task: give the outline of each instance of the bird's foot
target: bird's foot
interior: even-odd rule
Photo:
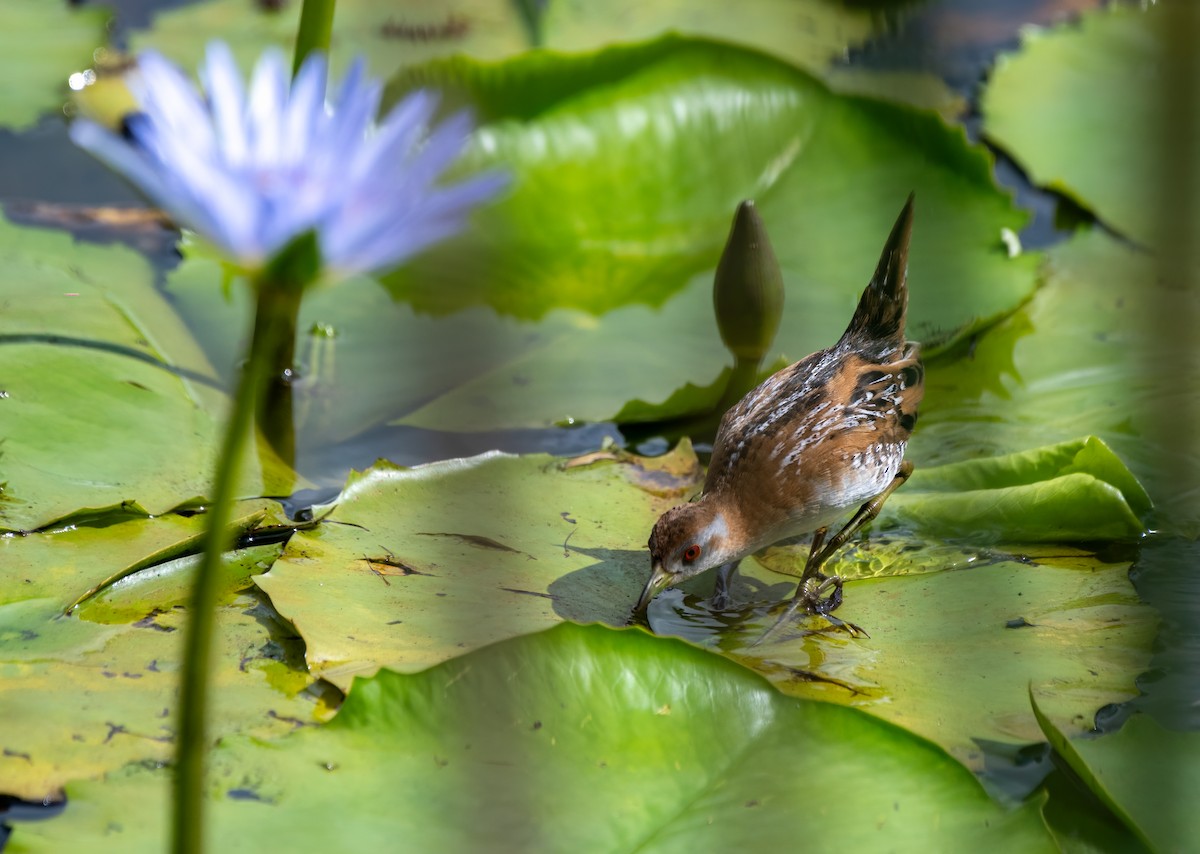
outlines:
[[[802,588],[797,595],[806,611],[812,614],[819,614],[827,617],[835,610],[841,606],[843,599],[843,582],[839,576],[828,576],[821,579],[819,584],[811,590]],[[831,588],[830,594],[822,599],[822,594],[827,588]]]
[[[869,638],[870,636],[862,627],[852,622],[843,620],[829,614],[821,614],[831,625],[834,629],[847,632],[852,637],[862,637]]]
[[[834,616],[830,613],[841,606],[843,599],[843,582],[838,576],[821,576],[817,579],[819,583],[811,587],[806,583],[802,585],[779,618],[752,646],[760,645],[774,635],[801,609],[806,613],[824,617],[834,629],[845,631],[852,637],[869,637],[868,633],[858,625]],[[828,589],[832,589],[828,596],[821,595]]]
[[[832,616],[832,612],[841,606],[843,599],[843,580],[837,576],[828,576],[822,578],[817,586],[810,590],[804,589],[798,592],[798,598],[801,598],[802,605],[808,613],[822,616],[836,628],[847,632],[853,637],[869,637],[868,633],[856,624]],[[831,590],[828,596],[821,597],[826,588]]]

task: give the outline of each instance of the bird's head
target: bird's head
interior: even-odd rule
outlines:
[[[721,565],[736,557],[732,550],[729,526],[725,514],[712,502],[703,500],[675,507],[663,514],[654,526],[648,542],[652,568],[651,575],[635,607],[635,613],[641,613],[656,594],[665,588],[673,586],[708,569]]]

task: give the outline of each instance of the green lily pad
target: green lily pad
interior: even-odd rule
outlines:
[[[711,305],[711,284],[699,282],[659,309],[634,304],[614,311],[601,321],[580,310],[556,309],[536,323],[502,316],[482,305],[444,317],[430,317],[391,299],[375,280],[360,278],[308,294],[301,310],[297,354],[301,378],[293,388],[300,444],[311,449],[339,441],[396,418],[410,426],[474,429],[604,420],[620,412],[631,421],[680,416],[714,406],[723,388],[718,384],[677,395],[677,385],[689,370],[720,377],[726,355],[710,342],[719,340]],[[232,376],[251,308],[247,292],[238,286],[228,300],[212,287],[222,274],[217,263],[192,256],[168,277],[167,287],[223,375]],[[627,406],[631,390],[656,403],[635,411]],[[669,338],[657,338],[664,326],[678,331]],[[629,337],[646,344],[630,348]]]
[[[928,366],[922,418],[908,449],[918,468],[955,461],[990,457],[1094,434],[1124,460],[1155,502],[1155,509],[1147,522],[1152,529],[1194,536],[1200,529],[1200,506],[1190,496],[1200,477],[1200,449],[1191,433],[1175,436],[1167,429],[1200,395],[1200,378],[1191,339],[1156,333],[1164,309],[1184,318],[1200,314],[1200,295],[1161,278],[1153,259],[1124,246],[1099,231],[1087,231],[1048,251],[1044,285],[1027,305],[979,338],[968,357],[952,363],[937,361]]]
[[[204,516],[168,516],[82,524],[53,532],[0,537],[0,745],[0,793],[35,800],[55,796],[67,781],[102,775],[134,761],[167,759],[171,755],[184,609],[179,607],[188,593],[176,555],[196,548],[203,531]],[[218,696],[214,727],[218,733],[247,732],[266,738],[280,735],[322,713],[319,691],[305,692],[315,680],[304,671],[290,634],[253,596],[231,594],[250,587],[247,577],[259,567],[245,567],[240,578],[227,582],[230,593],[218,616],[220,644],[214,675]],[[262,503],[240,506],[233,526],[243,529],[264,518]],[[67,617],[64,609],[80,599],[84,603]]]
[[[648,459],[607,451],[567,462],[543,455],[520,457],[497,454],[406,469],[382,463],[352,479],[320,528],[293,536],[283,556],[256,583],[304,638],[309,671],[346,690],[352,677],[374,674],[381,666],[411,673],[482,646],[567,621],[623,625],[650,572],[644,542],[656,517],[698,489],[702,469],[686,444],[665,457]],[[1087,553],[1063,548],[1015,554],[964,546],[930,546],[892,532],[860,543],[844,559],[849,565],[880,565],[869,580],[849,582],[841,615],[866,627],[873,637],[857,641],[822,634],[751,649],[750,643],[765,631],[766,609],[792,595],[796,581],[747,558],[734,591],[736,606],[721,614],[676,590],[662,595],[650,607],[654,630],[714,645],[767,674],[786,690],[859,706],[933,739],[974,767],[982,761],[974,737],[1022,744],[1039,737],[1024,694],[1028,682],[1056,682],[1060,700],[1053,712],[1074,727],[1086,728],[1098,707],[1131,697],[1135,675],[1145,668],[1155,625],[1152,609],[1140,604],[1128,578],[1128,563],[1106,564]],[[794,574],[803,565],[803,549],[773,550],[771,568]],[[687,593],[709,595],[710,577],[684,584]],[[961,687],[967,678],[980,689],[964,695]],[[828,626],[818,617],[800,626]]]
[[[1076,781],[1072,772],[1056,767],[1046,778],[1041,790],[1046,794],[1043,816],[1061,851],[1065,854],[1104,854],[1111,851],[1118,851],[1130,854],[1149,854],[1149,850],[1139,840],[1109,809]]]
[[[854,705],[939,743],[971,768],[983,767],[977,739],[1020,745],[1039,740],[1039,731],[1024,694],[1030,683],[1047,692],[1049,715],[1074,734],[1093,730],[1096,710],[1136,696],[1134,678],[1146,669],[1158,621],[1153,609],[1141,604],[1128,578],[1129,564],[1068,560],[1063,567],[1052,553],[1038,557],[993,552],[964,557],[944,571],[870,578],[845,584],[845,603],[836,615],[864,627],[871,637],[855,640],[842,633],[825,631],[827,624],[820,618],[801,619],[761,646],[755,646],[779,613],[767,609],[795,593],[795,583],[779,584],[780,576],[763,570],[753,558],[743,561],[740,571],[745,577],[738,601],[749,603],[721,615],[722,632],[715,632],[708,604],[672,591],[650,605],[650,623],[657,633],[678,635],[716,646],[739,661],[764,673],[785,693]],[[799,553],[794,564],[800,569],[805,555]]]
[[[869,99],[834,94],[820,81],[781,62],[727,45],[668,38],[574,58],[533,53],[496,66],[460,59],[426,66],[417,78],[402,75],[388,91],[394,99],[418,83],[449,90],[490,116],[465,159],[464,168],[502,167],[514,175],[509,197],[478,212],[474,227],[385,279],[397,294],[420,308],[441,313],[482,301],[517,316],[538,317],[554,306],[570,306],[600,313],[632,301],[657,305],[698,277],[709,282],[738,202],[753,197],[769,231],[790,292],[778,341],[798,356],[832,343],[851,315],[892,222],[909,191],[916,190],[918,210],[910,260],[911,334],[919,339],[941,338],[1009,311],[1032,290],[1033,258],[1009,259],[1001,248],[1000,229],[1019,229],[1026,218],[993,183],[988,155],[932,114]]]
[[[1180,152],[1186,163],[1163,159],[1175,156],[1169,142],[1179,114],[1200,110],[1200,78],[1187,81],[1177,78],[1181,70],[1168,61],[1170,40],[1183,38],[1184,50],[1190,52],[1197,34],[1181,31],[1170,13],[1151,4],[1146,6],[1115,4],[1080,16],[1079,20],[1050,30],[1029,29],[1018,54],[1000,58],[982,97],[985,133],[1027,170],[1034,181],[1071,197],[1118,231],[1148,246],[1161,246],[1166,233],[1160,201],[1163,182],[1191,174],[1190,198],[1200,194],[1195,151]]]
[[[701,467],[687,445],[666,457],[649,460],[605,453],[597,464],[566,467],[563,461],[544,455],[521,457],[497,454],[406,469],[382,462],[352,479],[321,527],[293,535],[283,556],[255,582],[305,639],[309,670],[345,690],[353,676],[372,674],[382,666],[413,673],[470,649],[554,625],[563,619],[623,624],[648,571],[643,545],[653,520],[697,486]]]
[[[0,608],[0,712],[5,724],[0,736],[0,780],[3,793],[33,800],[56,797],[67,782],[99,777],[134,761],[165,761],[172,755],[183,620],[182,612],[153,613],[139,623],[121,626],[101,625],[63,616],[52,600],[33,600]],[[220,608],[217,618],[218,647],[215,651],[213,733],[218,736],[239,732],[273,739],[314,720],[321,711],[316,694],[304,691],[312,680],[289,664],[279,640],[287,636],[251,598],[244,595],[236,604]],[[17,628],[28,641],[13,641],[8,629]]]
[[[500,426],[538,426],[564,419],[599,420],[626,410],[586,403],[563,412],[564,382],[594,376],[603,385],[610,359],[628,397],[645,403],[639,417],[670,417],[687,413],[654,411],[653,405],[683,401],[639,386],[668,379],[672,388],[714,389],[722,367],[711,357],[722,352],[712,321],[695,318],[738,200],[754,197],[774,240],[790,291],[777,346],[795,357],[832,343],[849,318],[900,200],[915,186],[920,201],[911,265],[913,335],[932,341],[984,324],[1018,304],[1031,289],[1033,258],[1008,259],[1000,250],[1000,228],[1019,228],[1023,218],[993,186],[987,156],[928,114],[867,99],[835,95],[811,77],[763,57],[718,45],[668,39],[571,59],[532,54],[495,68],[460,59],[428,67],[396,81],[393,97],[417,82],[449,89],[493,118],[479,133],[470,169],[502,164],[515,173],[511,197],[477,213],[476,227],[386,278],[391,289],[418,308],[444,313],[481,300],[516,316],[534,317],[563,304],[605,314],[598,320],[624,339],[621,349],[587,351],[588,359],[571,359],[572,347],[509,361],[502,352],[493,369],[402,418],[402,424],[463,430],[503,415]],[[663,304],[659,317],[631,312],[615,318],[610,310],[629,301]],[[652,366],[627,380],[623,360],[633,356]],[[563,78],[587,82],[579,91],[563,92]],[[682,399],[698,409],[710,402],[703,394]],[[683,336],[705,338],[707,343],[678,346]],[[885,174],[868,164],[888,163]]]
[[[88,570],[71,565],[71,582],[76,585],[91,584],[86,590],[70,589],[67,613],[82,607],[81,613],[90,612],[98,622],[129,622],[120,616],[115,619],[105,619],[124,612],[133,614],[130,619],[144,616],[156,607],[167,608],[186,603],[190,591],[185,580],[198,561],[206,531],[206,517],[200,516],[186,529],[188,534],[159,549],[138,556],[134,563],[121,565],[102,579],[91,578]],[[14,549],[17,558],[27,566],[46,562],[46,553],[52,550],[56,562],[67,549],[93,558],[97,554],[137,554],[117,539],[129,536],[130,519],[105,519],[98,524],[96,536],[86,540],[76,536],[75,532],[89,529],[88,525],[75,525],[61,532],[50,532],[31,538],[21,547]],[[239,537],[251,531],[289,522],[276,502],[263,499],[238,503],[228,527],[230,537]],[[225,581],[229,593],[244,590],[248,585],[239,582],[238,568],[246,558],[243,550],[227,554],[224,567],[231,570]],[[255,546],[249,550],[254,556],[250,564],[268,553]],[[146,526],[147,532],[157,532],[157,525]],[[143,594],[150,595],[153,604],[140,598]],[[177,516],[157,517],[169,522]],[[58,590],[61,596],[69,590]],[[170,536],[170,528],[163,534]]]
[[[847,323],[896,212],[910,188],[918,191],[918,225],[913,240],[911,322],[915,336],[938,340],[989,323],[1021,302],[1033,288],[1034,258],[1007,259],[1000,246],[1000,229],[1020,227],[1024,217],[993,184],[987,155],[932,115],[863,98],[835,95],[813,78],[767,58],[725,46],[669,40],[577,58],[538,53],[494,67],[459,61],[427,70],[426,83],[471,85],[475,103],[499,113],[483,130],[470,168],[501,165],[515,174],[511,197],[481,211],[471,229],[386,279],[402,304],[391,308],[363,279],[310,295],[301,328],[318,330],[300,349],[310,378],[296,390],[311,442],[342,439],[387,420],[409,426],[460,431],[536,427],[584,421],[668,419],[704,411],[717,401],[728,360],[711,313],[711,276],[737,201],[754,195],[774,238],[790,290],[773,361],[830,345]],[[241,296],[232,306],[208,285],[217,268],[193,256],[171,278],[170,284],[214,362],[229,363],[246,309]],[[661,116],[654,126],[629,120],[629,116]],[[371,384],[336,381],[364,375],[374,377]],[[420,353],[422,370],[404,369]]]
[[[32,126],[45,113],[60,112],[67,99],[67,78],[72,72],[81,71],[92,63],[93,52],[107,41],[106,25],[111,13],[102,7],[68,8],[67,4],[42,0],[4,0],[4,29],[0,51],[0,78],[9,82],[0,89],[0,125],[19,130]]]
[[[904,104],[920,109],[935,111],[949,122],[953,122],[965,113],[969,105],[965,97],[947,83],[942,77],[928,72],[906,71],[883,71],[844,64],[839,64],[829,69],[822,77],[836,93],[861,95]]]
[[[0,605],[51,596],[61,613],[89,599],[98,592],[144,568],[160,566],[185,553],[199,551],[206,519],[202,514],[185,516],[168,514],[157,518],[108,516],[78,523],[61,529],[20,536],[0,536]],[[270,516],[275,522],[280,514],[276,502],[250,501],[237,505],[230,528],[238,535],[258,525]],[[148,607],[139,617],[149,612]]]
[[[14,601],[0,606],[0,643],[4,647],[0,659],[9,662],[46,661],[76,661],[85,653],[102,648],[112,634],[64,617],[61,605],[54,597]]]
[[[5,426],[0,451],[0,530],[37,530],[66,517],[98,516],[108,512],[158,514],[199,500],[208,492],[226,401],[203,354],[165,299],[155,290],[152,269],[143,257],[123,247],[77,244],[64,234],[12,225],[0,218],[0,291],[4,296],[0,318],[0,347],[5,367],[0,383],[0,418]],[[262,464],[252,454],[243,471],[241,494],[286,493],[293,480],[288,470],[268,454]]]
[[[998,457],[983,458],[916,470],[904,488],[886,502],[883,519],[895,519],[924,532],[967,539],[976,544],[998,541],[1017,542],[1065,542],[1139,537],[1147,529],[1139,517],[1150,512],[1151,502],[1143,487],[1102,440],[1092,437]]]
[[[357,683],[342,711],[329,726],[301,731],[272,748],[246,739],[227,740],[212,753],[211,825],[215,846],[244,845],[322,850],[387,848],[400,839],[420,850],[747,850],[836,835],[836,845],[854,850],[954,850],[981,845],[1027,851],[1056,851],[1034,803],[1010,812],[991,801],[969,773],[931,743],[852,710],[783,697],[756,675],[689,646],[631,631],[564,625],[550,631],[488,647],[414,676],[385,672]],[[60,818],[18,828],[12,842],[21,853],[67,849],[159,851],[166,840],[166,774],[138,767],[104,783],[69,786],[70,808]],[[829,798],[830,768],[854,796]],[[352,822],[329,821],[330,811],[355,816]],[[141,804],[138,821],[128,820],[129,803]]]
[[[199,553],[174,559],[124,576],[81,605],[77,612],[81,619],[102,623],[124,623],[143,618],[148,614],[187,604],[190,600],[196,571],[203,557]],[[234,600],[237,591],[248,589],[252,575],[266,571],[283,550],[282,543],[233,550],[224,554],[219,566],[220,574],[221,604]]]
[[[1031,702],[1047,739],[1088,788],[1104,802],[1151,851],[1187,851],[1200,836],[1200,818],[1192,807],[1190,795],[1200,784],[1200,733],[1168,731],[1147,715],[1135,715],[1127,721],[1119,732],[1098,738],[1070,738],[1043,712],[1044,697],[1039,693],[1031,693]]]
[[[616,42],[640,41],[670,32],[719,38],[758,49],[816,71],[868,38],[873,29],[871,13],[826,0],[748,0],[736,9],[718,0],[647,4],[620,0],[586,3],[564,0],[524,4],[510,0],[453,0],[432,5],[422,0],[393,0],[385,4],[364,0],[340,0],[334,22],[331,49],[336,64],[343,66],[356,54],[364,54],[374,75],[386,78],[398,70],[444,56],[467,55],[492,62],[509,58],[536,46],[567,52],[585,52]],[[157,13],[149,30],[134,33],[130,44],[135,51],[154,46],[188,68],[196,68],[206,43],[215,37],[229,41],[242,66],[249,69],[263,48],[274,44],[292,50],[299,19],[299,5],[288,5],[279,10],[256,12],[237,0],[211,0]]]

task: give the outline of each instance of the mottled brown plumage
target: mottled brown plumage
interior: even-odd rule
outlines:
[[[841,602],[841,582],[821,575],[819,566],[863,523],[873,517],[883,499],[905,479],[912,467],[902,460],[923,393],[923,372],[918,346],[905,340],[907,258],[913,212],[911,195],[888,238],[877,268],[843,336],[830,348],[813,354],[771,376],[731,408],[721,421],[702,494],[697,501],[670,510],[657,521],[649,541],[653,570],[636,610],[641,611],[657,591],[715,566],[722,566],[716,598],[723,599],[729,575],[739,559],[784,538],[814,532],[814,545],[797,596],[785,617],[801,605],[826,615]],[[860,512],[826,545],[825,529],[861,504]],[[812,577],[822,582],[814,592],[806,587]],[[830,597],[821,600],[820,591],[833,587]]]

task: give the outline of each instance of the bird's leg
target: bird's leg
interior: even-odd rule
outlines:
[[[817,577],[824,582],[825,576],[820,571],[822,548],[828,531],[827,527],[822,527],[814,531],[810,548],[810,552],[797,590],[803,590],[811,578]]]
[[[796,596],[790,602],[785,612],[767,632],[752,645],[760,644],[773,634],[787,620],[794,614],[803,600],[801,595],[812,578],[818,577],[823,585],[827,578],[820,571],[822,549],[828,528],[822,527],[813,532],[810,550],[798,587]],[[843,622],[824,614],[832,622],[839,623]]]
[[[730,588],[740,561],[734,561],[721,565],[717,570],[712,597],[710,601],[711,607],[715,610],[724,610],[730,604]]]
[[[826,586],[825,582],[833,580],[819,573],[819,568],[860,528],[876,518],[887,498],[911,476],[913,469],[912,463],[906,460],[901,463],[900,468],[888,487],[876,497],[863,504],[851,519],[828,543],[817,558],[816,574],[822,578],[822,587]],[[840,579],[834,585],[840,589]]]
[[[822,615],[837,627],[844,629],[853,636],[868,634],[855,624],[832,617],[830,613],[842,604],[842,579],[837,576],[825,576],[819,568],[861,527],[876,518],[887,498],[909,478],[913,470],[912,462],[905,460],[887,488],[876,497],[863,504],[847,524],[817,552],[818,544],[824,541],[824,528],[814,534],[814,544],[797,592],[782,615],[757,643],[761,643],[771,636],[803,606],[807,612]],[[817,578],[819,583],[810,591],[807,585],[811,578]],[[831,587],[832,591],[826,598],[821,598],[821,594]]]

